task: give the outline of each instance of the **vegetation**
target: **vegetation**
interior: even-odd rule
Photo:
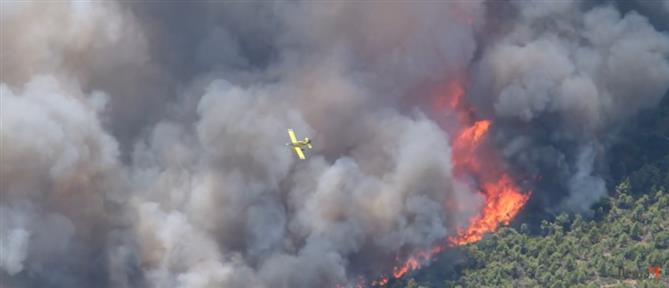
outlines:
[[[643,195],[635,198],[629,195],[629,181],[624,181],[618,188],[618,196],[608,201],[609,211],[600,221],[586,221],[579,215],[571,217],[564,213],[551,222],[545,221],[541,224],[542,235],[529,235],[525,225],[521,225],[519,231],[514,228],[502,228],[495,234],[477,243],[463,247],[467,261],[453,268],[452,280],[436,280],[428,274],[441,265],[433,265],[418,275],[427,280],[421,281],[410,279],[403,283],[395,283],[394,287],[608,287],[667,287],[669,280],[667,273],[669,266],[669,195],[662,188],[649,195]],[[662,273],[660,279],[649,279],[648,266],[660,266]]]
[[[580,215],[561,214],[550,221],[544,220],[540,226],[541,233],[531,234],[526,224],[516,227],[503,228],[481,241],[460,248],[461,255],[444,255],[438,258],[435,263],[413,275],[416,279],[405,279],[391,283],[389,287],[406,287],[410,288],[429,287],[669,287],[669,96],[665,98],[654,114],[639,116],[635,125],[622,134],[620,144],[612,148],[611,177],[607,181],[614,196],[603,200],[594,207],[592,217],[585,218]],[[658,265],[662,270],[660,279],[649,279],[648,267]]]
[[[615,287],[667,287],[667,279],[647,279],[649,266],[659,265],[666,274],[669,255],[669,195],[658,189],[652,196],[644,195],[635,200],[625,191],[612,200],[609,212],[601,221],[585,221],[578,215],[571,219],[565,214],[560,215],[554,222],[543,222],[542,227],[544,235],[536,237],[517,231],[513,228],[504,228],[490,238],[464,248],[470,259],[459,279],[445,283],[447,287],[598,287],[611,285]],[[629,190],[629,185],[625,181],[620,189]]]

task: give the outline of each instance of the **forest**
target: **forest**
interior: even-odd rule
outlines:
[[[429,266],[388,286],[413,288],[424,287],[667,287],[669,283],[669,199],[669,97],[665,97],[662,103],[653,111],[640,116],[620,132],[620,142],[611,148],[613,157],[610,161],[609,197],[603,199],[593,206],[589,214],[563,213],[541,221],[539,227],[529,227],[527,223],[513,223],[508,227],[504,227],[480,241],[463,247],[439,257]]]

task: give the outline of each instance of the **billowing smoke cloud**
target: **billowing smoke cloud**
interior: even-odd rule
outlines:
[[[527,174],[550,175],[537,190],[536,200],[544,201],[543,207],[584,211],[607,193],[602,175],[607,168],[601,166],[614,127],[639,112],[654,107],[662,98],[669,87],[669,38],[655,30],[644,17],[633,11],[622,16],[612,5],[583,9],[583,3],[566,1],[544,2],[514,2],[518,19],[508,26],[508,31],[487,49],[478,66],[480,97],[503,126],[497,142],[506,147],[507,157]]]
[[[551,173],[564,194],[538,180],[532,188],[538,199],[560,198],[560,208],[582,210],[606,193],[601,165],[612,126],[659,101],[669,86],[669,41],[638,14],[622,15],[613,7],[588,7],[570,2],[494,4],[479,1],[369,4],[355,3],[126,3],[73,1],[56,3],[2,2],[2,92],[0,240],[0,282],[7,287],[332,287],[389,272],[394,260],[443,240],[478,212],[482,200],[470,185],[454,180],[448,131],[426,108],[433,87],[453,79],[469,79],[469,95],[479,116],[493,119],[494,146],[500,147],[517,175]],[[285,147],[287,127],[315,140],[307,161],[298,161]],[[503,13],[518,14],[512,19],[503,19]],[[505,9],[486,9],[499,4]]]
[[[124,203],[127,199],[123,174],[118,165],[118,148],[115,140],[103,130],[97,117],[97,112],[104,108],[106,96],[99,91],[86,96],[73,86],[66,87],[53,77],[36,75],[20,89],[14,90],[3,84],[0,88],[2,95],[2,129],[0,136],[2,143],[2,202],[1,208],[2,240],[2,268],[8,275],[21,278],[26,273],[33,273],[39,277],[27,279],[25,284],[41,286],[52,282],[67,286],[86,286],[84,280],[65,276],[75,273],[91,273],[85,277],[95,277],[104,271],[95,271],[90,264],[100,258],[111,257],[117,243],[110,243],[112,235],[129,227],[125,214]],[[120,267],[105,267],[111,269],[127,269],[124,265]]]

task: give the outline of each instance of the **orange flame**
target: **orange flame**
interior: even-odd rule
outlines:
[[[480,120],[461,130],[454,139],[452,154],[454,169],[456,176],[468,173],[478,177],[480,184],[480,188],[485,200],[485,205],[479,215],[471,219],[467,228],[459,231],[458,235],[448,238],[450,245],[463,245],[481,240],[486,233],[496,231],[500,224],[508,225],[529,199],[530,194],[523,194],[506,172],[498,172],[499,160],[489,154],[487,159],[483,159],[482,153],[478,150],[492,123],[488,120]],[[460,105],[455,108],[459,120],[464,119],[464,114],[471,110],[462,101],[458,101]],[[487,163],[487,167],[482,167],[482,163]]]
[[[460,81],[450,81],[446,86],[441,88],[445,94],[450,96],[448,97],[436,97],[433,103],[433,108],[438,112],[445,111],[443,110],[447,108],[454,109],[459,106],[460,102],[465,95],[465,91],[463,86]]]
[[[504,173],[496,182],[484,183],[483,188],[486,205],[483,209],[482,213],[471,220],[468,228],[460,231],[457,236],[449,238],[449,242],[454,245],[463,245],[475,242],[481,240],[484,234],[496,230],[500,224],[508,225],[511,219],[513,219],[529,198],[530,194],[522,194],[509,177]]]
[[[452,144],[452,156],[455,176],[460,177],[467,174],[474,175],[479,181],[480,188],[485,200],[485,205],[479,215],[470,220],[469,226],[465,229],[459,231],[458,235],[448,239],[450,245],[462,245],[478,241],[486,233],[495,231],[500,224],[508,225],[524,205],[529,198],[529,194],[523,194],[506,172],[499,171],[499,159],[491,155],[483,159],[480,146],[493,123],[489,120],[472,121],[468,119],[472,111],[468,104],[462,100],[464,92],[438,96],[448,99],[458,99],[450,101],[455,104],[450,107],[456,114],[456,119],[463,128],[457,132]],[[462,84],[451,84],[451,86],[462,86]],[[462,83],[457,80],[453,82]]]
[[[487,120],[482,120],[474,123],[471,127],[464,129],[460,136],[456,139],[461,145],[466,143],[472,146],[478,146],[478,145],[482,139],[482,137],[486,135],[490,126],[491,122]]]
[[[396,266],[393,270],[393,275],[396,279],[401,277],[408,272],[418,268],[419,266],[418,262],[414,257],[410,257],[404,264],[399,266],[399,267]]]
[[[373,281],[371,285],[374,286],[385,286],[389,281],[390,280],[386,277],[381,277],[380,279],[376,280]]]
[[[408,258],[402,265],[395,266],[393,270],[393,275],[395,279],[400,278],[409,272],[415,270],[419,268],[421,263],[428,262],[430,261],[432,257],[438,254],[444,250],[444,246],[439,245],[435,245],[431,250],[423,251],[418,251],[413,255]]]
[[[484,195],[485,204],[480,214],[470,219],[468,228],[460,229],[456,235],[447,239],[448,243],[439,243],[429,250],[416,252],[410,256],[400,265],[394,267],[392,275],[395,279],[403,277],[406,273],[420,268],[421,264],[429,261],[437,254],[441,252],[449,245],[455,246],[468,244],[481,240],[486,233],[493,232],[501,225],[507,225],[518,213],[530,197],[530,193],[524,194],[507,173],[499,169],[499,160],[491,153],[486,154],[485,160],[480,147],[493,123],[489,120],[472,120],[473,111],[464,100],[465,90],[461,80],[456,80],[448,83],[442,91],[433,102],[433,108],[438,113],[446,112],[447,108],[452,112],[461,128],[456,132],[452,142],[452,161],[456,178],[466,175],[473,175],[478,179],[480,193]],[[372,286],[385,286],[390,280],[384,276],[372,282]]]
[[[477,177],[480,183],[480,188],[485,200],[485,205],[480,215],[471,219],[468,228],[459,231],[458,235],[449,238],[449,245],[463,245],[481,240],[484,234],[495,231],[500,224],[508,225],[528,200],[530,194],[523,194],[510,177],[503,171],[498,171],[498,164],[499,160],[494,157],[488,157],[482,160],[482,154],[479,150],[480,145],[487,134],[492,123],[488,120],[479,120],[459,132],[453,141],[452,152],[455,177],[468,173]],[[454,107],[461,125],[470,125],[462,122],[471,110],[463,101],[458,101],[459,106]],[[483,160],[490,164],[483,167]],[[449,97],[462,97],[455,95]]]
[[[465,170],[476,171],[480,170],[479,157],[475,153],[482,141],[484,136],[486,135],[491,124],[491,122],[487,120],[482,120],[476,122],[470,127],[464,129],[455,139],[453,145],[452,159],[453,159],[454,168],[456,175],[461,175]]]

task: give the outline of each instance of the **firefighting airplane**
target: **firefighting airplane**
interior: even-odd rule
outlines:
[[[311,141],[310,139],[305,137],[304,140],[297,140],[297,138],[293,130],[292,129],[288,129],[288,133],[291,141],[291,143],[286,143],[286,146],[291,146],[294,152],[295,152],[299,159],[303,160],[306,159],[306,158],[303,152],[303,146],[305,146],[310,149],[312,149]]]

